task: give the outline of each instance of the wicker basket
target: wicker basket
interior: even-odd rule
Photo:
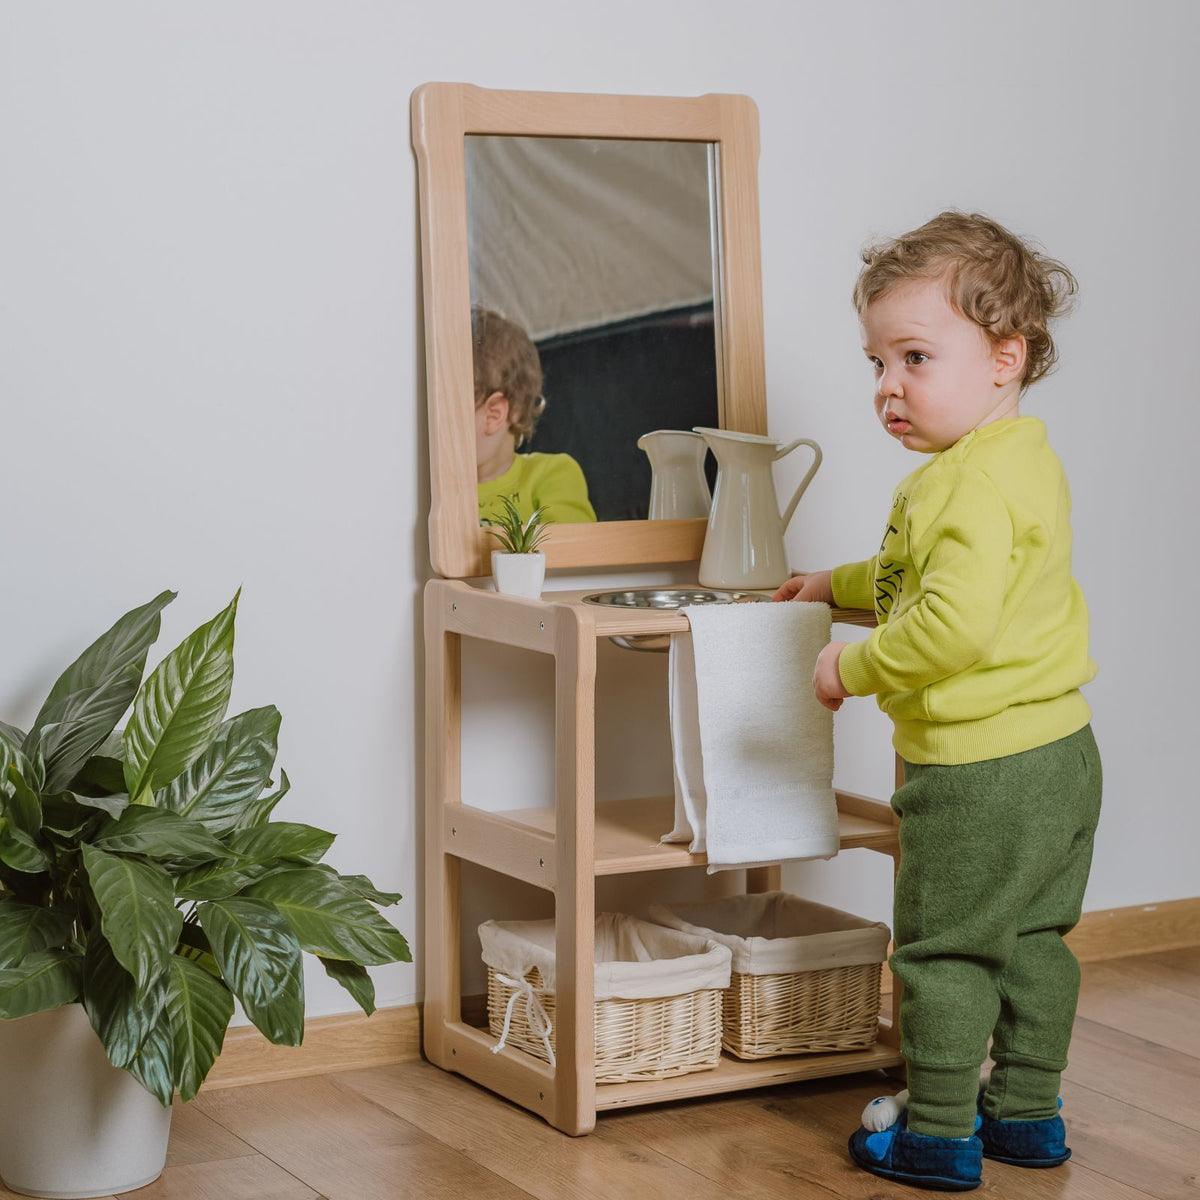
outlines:
[[[599,914],[596,919],[595,1080],[600,1084],[660,1079],[715,1068],[720,1060],[723,997],[729,978],[730,952],[718,943],[615,914]],[[555,1044],[556,1004],[553,975],[554,921],[540,922],[487,922],[479,928],[488,972],[488,1016],[490,1032],[499,1040],[548,1062]],[[637,961],[631,942],[644,946],[656,957],[651,961]],[[537,1026],[543,1014],[549,1026],[544,1037]],[[512,963],[536,964],[514,974]],[[519,988],[506,981],[521,978],[527,986]],[[708,986],[679,987],[681,982]],[[648,994],[666,990],[672,994]]]
[[[651,908],[650,917],[668,926],[715,939],[730,947],[733,957],[731,984],[724,997],[722,1046],[741,1059],[870,1048],[877,1038],[881,969],[890,936],[888,927],[782,893],[766,893],[688,905]]]

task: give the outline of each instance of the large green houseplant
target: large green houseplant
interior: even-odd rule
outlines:
[[[405,939],[377,909],[401,899],[320,862],[335,835],[307,825],[270,819],[289,786],[283,771],[277,788],[271,781],[281,714],[271,705],[225,719],[233,677],[234,621],[238,599],[179,644],[142,683],[149,648],[158,636],[161,611],[175,596],[166,592],[122,617],[61,675],[28,732],[0,722],[0,1018],[15,1019],[80,1001],[112,1064],[129,1072],[164,1104],[194,1097],[220,1051],[237,997],[250,1021],[274,1044],[298,1045],[304,1033],[302,951],[310,951],[368,1014],[374,1010],[374,989],[366,967],[411,958]]]

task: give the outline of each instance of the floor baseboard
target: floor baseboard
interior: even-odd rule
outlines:
[[[236,1026],[227,1032],[223,1049],[203,1087],[208,1090],[330,1072],[385,1065],[414,1059],[420,1056],[420,1004],[378,1009],[370,1018],[361,1012],[316,1018],[306,1021],[303,1044],[298,1047],[277,1046],[268,1042],[253,1026]]]
[[[1079,923],[1065,939],[1081,962],[1092,962],[1121,957],[1189,948],[1200,944],[1200,896],[1186,899],[1084,913]]]
[[[420,1056],[420,1004],[379,1009],[370,1019],[360,1013],[315,1018],[306,1022],[304,1044],[298,1047],[273,1046],[250,1025],[229,1029],[222,1052],[203,1087],[209,1090],[301,1076],[387,1065],[414,1059]],[[1200,897],[1086,913],[1066,940],[1082,963],[1200,946]],[[470,1021],[486,1015],[486,997],[464,997],[463,1012]],[[890,990],[890,980],[885,966],[884,990]]]

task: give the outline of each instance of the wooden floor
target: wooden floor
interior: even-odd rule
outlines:
[[[214,1091],[176,1110],[167,1170],[157,1183],[129,1195],[140,1200],[432,1200],[476,1196],[496,1200],[731,1200],[840,1197],[873,1200],[921,1194],[862,1173],[848,1161],[844,1145],[866,1100],[896,1087],[875,1073],[602,1115],[593,1135],[573,1140],[474,1085],[420,1061],[403,1065]],[[1139,1200],[1200,1200],[1200,948],[1086,965],[1069,1071],[1061,1088],[1074,1160],[1055,1171],[1029,1171],[985,1161],[982,1195],[1001,1200]]]

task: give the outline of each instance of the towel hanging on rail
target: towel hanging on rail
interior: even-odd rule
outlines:
[[[815,658],[830,639],[831,611],[824,603],[792,602],[774,604],[710,605],[684,608],[692,632],[672,635],[669,661],[671,734],[675,785],[675,825],[663,842],[689,842],[692,852],[707,852],[709,873],[794,859],[829,858],[839,851],[839,833],[833,785],[833,714],[818,703],[810,683]]]

